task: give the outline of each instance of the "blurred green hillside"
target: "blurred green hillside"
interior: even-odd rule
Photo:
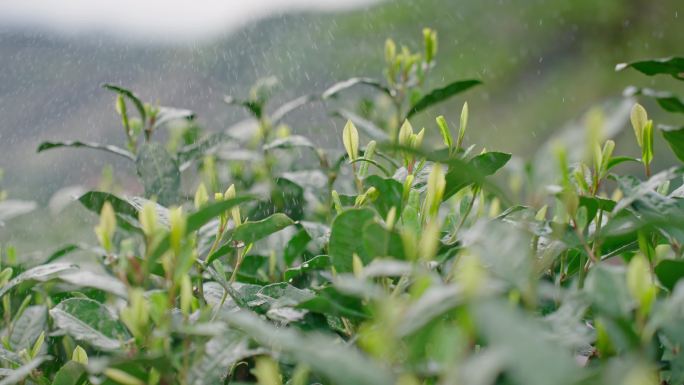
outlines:
[[[43,206],[54,192],[67,185],[97,186],[103,165],[114,162],[116,176],[132,194],[140,190],[127,176],[136,171],[110,157],[91,151],[57,151],[36,155],[35,148],[44,140],[77,138],[101,142],[122,143],[123,136],[113,110],[113,96],[98,86],[104,82],[119,83],[136,91],[143,99],[194,110],[207,131],[222,130],[246,116],[221,102],[224,94],[244,95],[257,78],[274,75],[281,81],[274,105],[304,93],[319,92],[335,81],[358,75],[382,77],[383,47],[386,37],[418,49],[423,27],[433,27],[439,31],[439,61],[431,86],[461,78],[480,78],[486,84],[418,116],[413,125],[435,128],[427,135],[438,138],[433,118],[441,113],[454,122],[464,100],[469,100],[471,121],[470,141],[486,141],[488,146],[530,158],[535,148],[567,121],[580,117],[589,108],[607,98],[618,97],[629,84],[666,88],[684,95],[684,88],[674,89],[669,79],[647,78],[632,72],[617,73],[612,70],[617,62],[684,53],[684,3],[680,0],[521,0],[403,0],[386,2],[345,13],[287,15],[258,22],[234,34],[213,42],[179,46],[124,42],[101,36],[61,38],[30,32],[0,31],[0,166],[5,169],[4,187],[11,196],[38,200]],[[46,210],[40,210],[0,228],[0,242],[10,241],[33,251],[43,242],[24,238],[28,227],[45,226],[44,237],[55,241],[79,236],[77,231],[56,231]],[[329,118],[322,105],[313,105],[296,114],[288,122],[295,132],[311,134],[324,144],[337,145],[343,122]],[[657,105],[645,103],[656,119],[673,119],[657,113]],[[621,154],[637,147],[626,141]],[[71,208],[74,219],[82,214],[77,208]]]

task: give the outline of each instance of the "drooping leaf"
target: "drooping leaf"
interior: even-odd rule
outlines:
[[[145,109],[144,105],[138,96],[137,96],[131,91],[125,88],[112,84],[107,83],[102,85],[103,88],[113,91],[122,96],[126,98],[133,103],[135,107],[138,111],[140,118],[143,122],[146,121],[146,116]]]
[[[307,137],[299,135],[292,135],[287,137],[277,139],[263,146],[263,149],[267,151],[275,149],[286,149],[302,147],[308,148],[315,149],[315,146]]]
[[[56,306],[50,310],[50,314],[55,324],[55,326],[71,336],[76,340],[85,342],[98,349],[107,351],[117,349],[121,347],[122,343],[130,339],[130,335],[124,325],[113,317],[111,313],[100,303],[91,299],[81,298],[71,298],[61,302]]]
[[[248,221],[237,227],[233,233],[233,239],[241,241],[247,244],[257,241],[296,223],[286,215],[280,213],[276,213],[262,220],[253,222]]]
[[[618,156],[614,157],[611,157],[606,166],[606,170],[610,170],[618,165],[622,163],[629,162],[641,162],[641,159],[632,157],[624,156]]]
[[[423,97],[410,107],[406,117],[407,119],[419,112],[441,102],[445,101],[452,97],[473,87],[482,83],[481,81],[472,79],[472,80],[455,81],[442,88],[433,90]]]
[[[651,59],[617,64],[615,68],[617,72],[623,70],[626,68],[631,67],[644,74],[651,76],[661,74],[667,74],[679,80],[684,80],[684,57],[666,57],[668,58]]]
[[[368,222],[373,220],[375,215],[373,211],[364,207],[363,209],[350,209],[345,211],[340,214],[333,220],[329,246],[329,254],[333,265],[338,273],[352,272],[352,257],[354,253],[360,256],[364,264],[368,264],[372,258],[366,254],[363,242],[363,230]]]
[[[137,172],[141,179],[145,192],[146,198],[156,197],[158,202],[164,206],[169,206],[178,203],[180,186],[180,172],[177,164],[174,158],[173,159],[160,143],[145,143],[140,147],[136,161]]]
[[[385,86],[378,80],[366,77],[356,77],[341,81],[331,86],[322,93],[322,99],[328,99],[336,96],[342,91],[359,84],[366,85],[373,87],[388,95],[389,96],[393,96],[393,92]]]
[[[0,226],[2,226],[4,222],[18,216],[26,214],[31,212],[36,209],[37,205],[35,202],[31,201],[10,199],[0,201]]]
[[[47,141],[42,143],[37,147],[37,152],[41,152],[56,148],[66,147],[83,148],[95,149],[107,152],[121,156],[129,160],[135,160],[135,156],[130,152],[117,146],[100,144],[95,142],[73,141]]]
[[[30,269],[22,273],[11,280],[0,289],[0,298],[14,287],[26,281],[33,281],[44,282],[58,276],[58,275],[68,271],[73,271],[79,268],[75,265],[67,263],[53,263],[49,264],[41,265]]]
[[[352,347],[340,344],[330,337],[320,334],[302,334],[292,329],[276,328],[247,312],[236,312],[226,316],[229,323],[233,326],[243,331],[262,345],[269,347],[291,354],[297,362],[305,363],[315,372],[329,379],[332,383],[343,384],[372,385],[390,385],[395,383],[393,376],[385,367],[377,364],[371,359]]]
[[[21,383],[36,369],[46,361],[47,361],[51,358],[48,356],[40,356],[23,365],[16,369],[12,370],[0,381],[0,385],[12,385],[16,384]]]
[[[684,162],[684,126],[678,127],[660,125],[658,126],[664,138],[676,156],[680,161]]]
[[[171,107],[165,107],[161,106],[163,107],[159,107],[153,127],[156,128],[160,127],[167,123],[174,121],[181,120],[191,121],[195,119],[195,113],[191,110],[175,108]]]
[[[346,120],[353,122],[357,128],[367,135],[372,139],[379,141],[385,141],[390,139],[388,134],[374,123],[350,111],[343,109],[339,110],[335,111],[334,115],[335,114]]]
[[[287,102],[283,104],[274,111],[270,116],[271,124],[276,125],[288,114],[297,109],[313,101],[317,100],[317,97],[310,95],[304,95],[297,98]]]

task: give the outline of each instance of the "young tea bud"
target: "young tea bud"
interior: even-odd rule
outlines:
[[[393,230],[396,219],[396,213],[397,211],[395,206],[391,207],[387,214],[387,216],[385,222],[386,226],[389,231]]]
[[[351,162],[358,158],[359,138],[357,129],[351,120],[348,120],[343,130],[343,143],[348,156]]]
[[[353,273],[355,277],[359,278],[362,276],[364,267],[363,263],[360,257],[355,253],[353,253],[352,258],[352,267]]]
[[[424,28],[423,31],[425,51],[425,62],[430,64],[433,60],[437,52],[437,32],[429,28]]]
[[[648,121],[648,116],[646,111],[644,107],[637,103],[632,107],[630,115],[630,119],[639,147],[643,147],[643,130],[646,125]]]
[[[190,314],[192,305],[193,295],[192,287],[192,283],[188,274],[184,274],[181,279],[180,302],[180,308],[182,313],[186,316]]]
[[[436,119],[437,124],[439,128],[445,145],[451,150],[453,146],[453,139],[446,120],[443,116],[439,115]]]
[[[399,134],[398,141],[399,145],[406,146],[408,146],[407,147],[411,145],[411,139],[413,136],[413,130],[412,126],[408,120],[405,120],[400,129]]]
[[[385,59],[388,64],[392,65],[396,57],[396,46],[395,42],[391,39],[387,39],[385,43]]]
[[[149,305],[146,299],[145,299],[143,290],[139,288],[133,288],[129,293],[129,302],[127,306],[121,310],[120,318],[136,338],[144,338],[149,320]]]
[[[652,279],[648,261],[642,254],[637,254],[630,260],[627,271],[627,286],[630,294],[635,301],[639,304],[639,309],[643,314],[647,314],[650,310],[656,296],[656,287]]]
[[[88,356],[86,351],[79,345],[77,345],[73,351],[72,354],[71,360],[80,363],[84,365],[88,365]]]
[[[376,142],[377,141],[371,140],[366,147],[363,157],[368,160],[372,161],[375,154]],[[368,172],[368,168],[369,162],[362,162],[360,166],[357,174],[359,178],[365,178]]]
[[[100,244],[108,253],[112,251],[112,239],[116,229],[116,218],[114,210],[111,204],[107,200],[102,207],[99,224],[95,229],[96,234]]]
[[[465,102],[462,108],[460,118],[459,135],[458,133],[457,146],[456,146],[459,150],[462,146],[464,137],[467,129],[468,119],[468,104],[469,103]]]
[[[181,207],[169,209],[170,235],[170,242],[173,249],[178,255],[180,252],[182,240],[185,234],[186,224],[186,219]]]
[[[331,194],[332,200],[333,205],[337,213],[338,214],[342,212],[342,207],[343,207],[338,193],[336,192],[338,191],[333,190]]]
[[[444,193],[446,182],[444,173],[442,169],[442,165],[438,163],[434,163],[429,174],[428,178],[427,191],[425,201],[427,208],[427,213],[431,216],[436,215],[441,204]]]
[[[253,373],[256,377],[259,385],[282,385],[282,381],[278,365],[273,359],[267,356],[264,356],[257,359],[256,362],[255,368],[253,369]]]
[[[144,234],[149,237],[155,234],[157,227],[157,223],[156,204],[152,202],[146,202],[143,206],[142,210],[139,213],[139,221]]]
[[[208,202],[209,198],[208,193],[204,184],[202,182],[198,187],[195,194],[194,199],[194,205],[196,210],[198,210],[202,207]]]
[[[239,226],[242,223],[241,218],[240,210],[238,206],[234,206],[230,211],[235,227]],[[233,199],[236,197],[236,192],[235,185],[231,184],[224,194],[223,198],[226,200]]]
[[[420,239],[418,249],[421,254],[421,258],[428,261],[433,259],[438,251],[440,231],[440,223],[435,219],[431,219],[427,224],[423,230]]]

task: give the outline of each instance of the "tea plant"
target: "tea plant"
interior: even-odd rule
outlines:
[[[269,112],[268,105],[273,79],[258,83],[247,98],[226,97],[226,103],[247,108],[253,120],[221,132],[203,135],[190,111],[146,105],[131,91],[111,85],[127,148],[77,141],[43,143],[38,151],[61,147],[87,147],[116,154],[133,162],[144,190],[144,198],[91,190],[77,200],[99,216],[95,245],[65,244],[39,266],[24,266],[12,251],[2,254],[2,336],[0,384],[208,384],[225,383],[294,384],[683,384],[684,290],[678,281],[684,276],[682,187],[682,167],[652,171],[654,124],[643,107],[635,103],[630,120],[642,153],[617,157],[614,142],[601,136],[599,119],[588,119],[587,155],[576,163],[560,143],[555,148],[556,179],[537,200],[520,197],[520,189],[503,190],[491,176],[506,166],[512,156],[467,143],[468,109],[465,103],[457,125],[440,116],[427,130],[440,134],[443,146],[426,147],[426,129],[415,130],[408,119],[479,83],[475,80],[458,81],[425,93],[425,80],[436,63],[437,39],[435,31],[425,29],[422,54],[387,40],[385,81],[357,77],[333,85],[319,95],[305,95]],[[391,104],[389,111],[365,100],[356,112],[338,108],[332,112],[348,120],[338,137],[344,150],[322,149],[284,124],[289,112],[309,102],[334,99],[354,84],[372,86]],[[683,58],[625,64],[649,75],[668,73],[681,80],[684,69]],[[659,128],[679,159],[684,153],[684,128]],[[642,162],[644,176],[617,175],[614,168],[624,162]],[[521,174],[512,166],[507,173],[512,180],[527,180],[540,165],[530,163]],[[68,257],[77,250],[92,255],[97,264],[74,264]],[[166,145],[154,140],[167,124],[171,130]],[[669,97],[664,109],[683,112]],[[194,186],[194,194],[184,193],[183,186]]]

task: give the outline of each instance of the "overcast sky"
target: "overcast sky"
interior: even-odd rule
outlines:
[[[0,28],[37,28],[44,31],[70,35],[86,33],[103,33],[127,38],[175,41],[190,41],[208,39],[233,31],[254,20],[285,12],[306,11],[325,11],[349,9],[373,2],[378,0],[0,0]]]

